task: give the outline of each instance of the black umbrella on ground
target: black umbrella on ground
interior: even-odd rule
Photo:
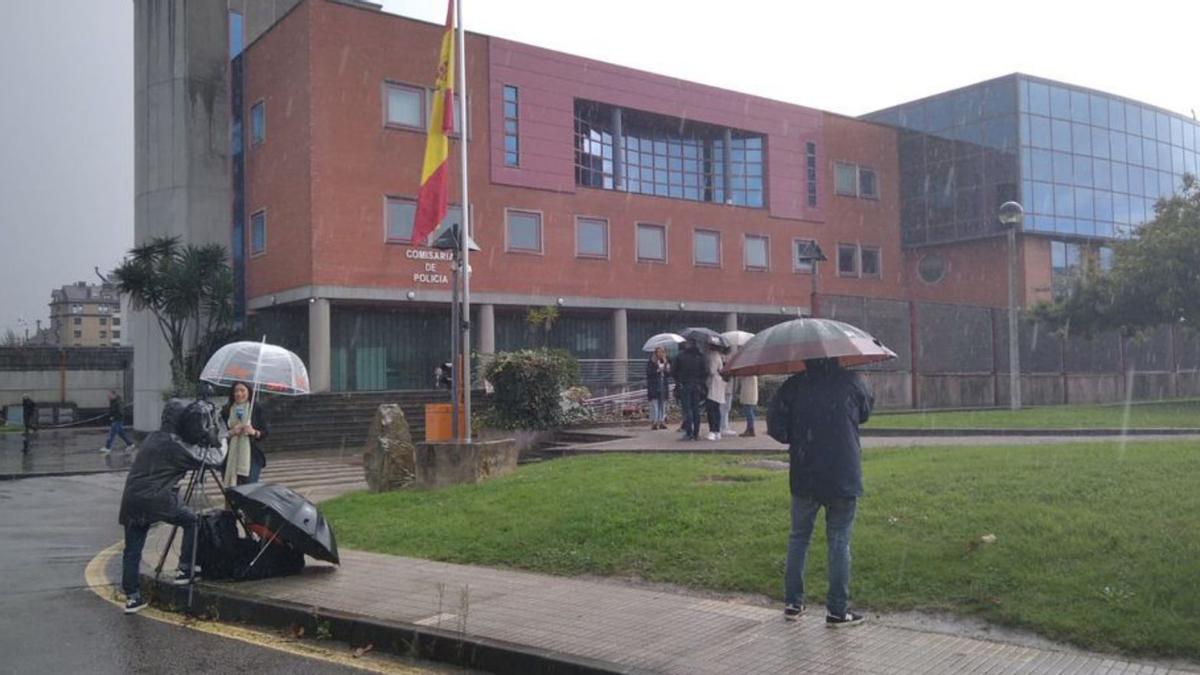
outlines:
[[[232,508],[240,510],[248,523],[259,525],[272,532],[274,536],[289,544],[294,548],[316,559],[340,564],[336,541],[332,530],[314,504],[286,487],[277,484],[260,482],[237,486],[226,490],[226,495]]]
[[[688,340],[694,341],[699,344],[712,349],[717,349],[723,351],[729,350],[731,346],[730,342],[723,336],[719,333],[710,329],[701,327],[689,327],[680,332],[681,336]]]

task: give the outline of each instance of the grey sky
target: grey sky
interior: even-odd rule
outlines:
[[[862,1],[853,4],[755,0],[607,0],[601,4],[559,0],[464,0],[468,29],[642,69],[850,115],[854,115],[1014,71],[1061,80],[1137,99],[1185,114],[1200,109],[1195,28],[1200,20],[1200,3],[1153,0],[1109,7],[1093,2],[1021,0],[964,3],[960,0]],[[133,242],[132,0],[0,0],[0,277],[0,330],[17,327],[18,317],[47,319],[50,289],[76,280],[94,280],[93,266],[110,269]],[[441,23],[446,0],[384,0],[385,10]]]

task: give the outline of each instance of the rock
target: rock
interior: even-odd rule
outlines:
[[[497,440],[462,443],[452,441],[423,443],[418,446],[416,454],[416,479],[419,486],[427,488],[435,488],[465,483],[477,483],[489,478],[510,474],[516,470],[519,452],[512,438]]]
[[[415,475],[416,452],[407,421],[400,406],[396,404],[384,404],[379,406],[372,422],[363,451],[363,462],[366,480],[371,491],[380,492],[401,488],[413,482]]]

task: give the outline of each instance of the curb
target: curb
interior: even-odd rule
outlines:
[[[1058,436],[1062,437],[1077,436],[1083,437],[1104,436],[1183,435],[1200,435],[1200,429],[1190,428],[1158,428],[1116,429],[1015,429],[1005,428],[1001,429],[971,428],[954,429],[950,428],[938,429],[871,428],[860,428],[860,436],[891,437],[916,437],[927,436],[931,437],[976,436]]]
[[[73,476],[93,475],[109,473],[122,473],[127,471],[129,467],[118,469],[82,470],[77,470],[54,472],[10,473],[0,473],[0,482],[20,480],[30,478],[68,477]]]
[[[205,614],[221,621],[243,621],[276,628],[303,626],[306,635],[319,635],[356,645],[371,644],[378,650],[502,674],[573,675],[604,675],[630,673],[635,671],[605,662],[466,634],[446,629],[381,619],[294,603],[290,601],[240,594],[202,582],[194,588],[194,604]],[[187,587],[179,587],[143,574],[142,580],[152,603],[170,611],[184,612],[187,600]]]

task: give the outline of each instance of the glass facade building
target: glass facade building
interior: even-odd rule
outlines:
[[[1002,202],[1016,198],[1026,209],[1025,230],[1064,238],[1107,239],[1127,237],[1140,223],[1153,218],[1155,201],[1180,189],[1182,175],[1199,173],[1200,122],[1141,103],[1105,93],[1023,75],[1011,75],[865,115],[864,119],[900,127],[902,242],[908,246],[961,241],[1000,232],[994,213]]]

